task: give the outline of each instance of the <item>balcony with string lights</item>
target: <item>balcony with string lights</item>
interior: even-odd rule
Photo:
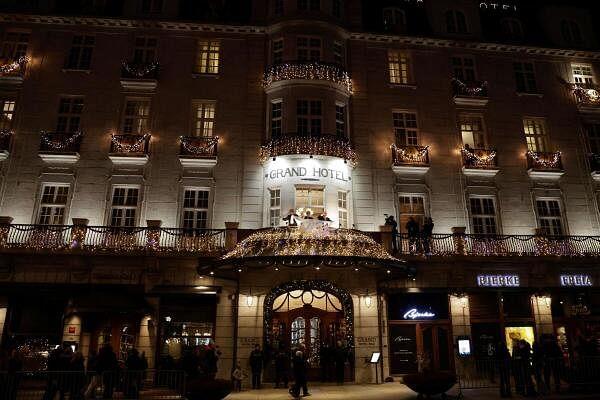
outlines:
[[[564,173],[562,161],[561,151],[551,152],[543,152],[528,150],[526,154],[528,173],[531,179],[550,180],[558,180]]]
[[[317,61],[291,61],[280,64],[273,65],[267,68],[263,77],[263,86],[268,93],[289,83],[299,83],[332,86],[349,97],[353,92],[352,80],[346,70],[341,66],[337,64]]]
[[[135,91],[150,92],[156,90],[158,83],[160,65],[156,61],[140,63],[129,61],[123,61],[121,67],[121,85],[123,89]]]
[[[193,169],[195,168],[212,169],[217,163],[219,136],[180,136],[180,143],[179,158],[180,162],[183,167]]]
[[[121,135],[111,135],[111,141],[109,158],[115,166],[128,166],[141,167],[145,166],[149,159],[150,133],[140,135],[127,134]]]
[[[497,156],[497,151],[490,149],[482,149],[465,146],[466,147],[461,148],[461,152],[463,167],[463,172],[465,176],[488,177],[494,177],[499,172]]]
[[[21,85],[24,78],[27,65],[30,61],[29,57],[25,56],[21,56],[15,60],[0,60],[0,85]]]
[[[454,101],[456,105],[465,106],[477,106],[481,107],[487,105],[489,100],[488,95],[488,85],[487,81],[465,82],[455,78],[453,78],[451,83],[453,91]]]
[[[429,146],[399,145],[393,144],[391,145],[392,157],[392,169],[399,177],[416,178],[421,178],[430,170],[429,159]]]
[[[38,154],[47,164],[56,164],[71,165],[76,163],[80,157],[79,153],[83,134],[81,131],[71,132],[51,132],[41,131],[40,146]]]
[[[577,83],[572,83],[568,84],[577,104],[579,111],[587,113],[600,113],[600,87],[592,83],[584,83],[581,82]]]

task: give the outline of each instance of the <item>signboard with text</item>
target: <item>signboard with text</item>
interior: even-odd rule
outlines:
[[[480,287],[496,287],[500,288],[505,287],[520,287],[520,279],[519,275],[513,274],[482,274],[477,276],[477,285]]]
[[[564,274],[560,276],[560,282],[561,286],[566,287],[592,287],[593,283],[590,275],[584,274]]]

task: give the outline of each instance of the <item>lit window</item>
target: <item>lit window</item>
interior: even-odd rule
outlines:
[[[468,57],[452,57],[453,77],[463,82],[475,82],[476,80],[475,64],[473,59]]]
[[[158,13],[162,12],[163,4],[163,0],[142,0],[141,11],[146,14],[153,13]]]
[[[184,190],[184,195],[182,213],[182,227],[187,230],[204,229],[208,228],[209,202],[209,195],[210,193],[208,189],[189,188]]]
[[[215,107],[216,105],[214,101],[200,101],[193,103],[193,136],[204,137],[212,137],[214,128],[215,116]]]
[[[304,317],[298,317],[293,320],[291,324],[290,337],[290,342],[291,346],[295,347],[305,343],[305,337],[306,323]]]
[[[418,146],[418,133],[417,114],[410,112],[393,112],[393,125],[396,142],[397,145],[410,146]]]
[[[406,225],[411,217],[415,220],[420,227],[423,226],[425,217],[424,196],[420,195],[399,195],[399,218],[398,222],[399,226],[399,231],[406,234]]]
[[[270,197],[269,220],[269,226],[274,227],[278,227],[281,222],[281,194],[280,189],[269,189]]]
[[[283,39],[272,40],[272,64],[275,65],[283,63],[283,59],[284,43]]]
[[[559,236],[563,234],[563,219],[559,200],[555,199],[537,199],[536,202],[537,215],[539,228],[547,235]]]
[[[124,134],[136,134],[141,135],[148,132],[149,125],[150,99],[128,99],[126,101],[123,116],[122,130]]]
[[[460,11],[454,10],[450,10],[445,13],[446,21],[446,29],[447,33],[451,33],[466,34],[468,33],[468,29],[465,15]]]
[[[320,61],[321,57],[321,39],[313,37],[299,36],[301,37],[297,37],[297,57],[298,61],[304,62],[309,61]]]
[[[95,37],[86,35],[77,35],[73,37],[72,44],[66,64],[66,69],[77,70],[89,70],[90,68],[92,55],[95,42]]]
[[[321,134],[322,120],[322,103],[318,100],[297,100],[297,132],[299,135],[312,136],[317,136]]]
[[[485,149],[486,147],[483,117],[474,115],[461,114],[459,119],[461,134],[463,145],[467,145],[474,149]]]
[[[396,7],[387,7],[383,9],[383,19],[384,29],[389,30],[394,30],[404,32],[406,29],[406,15],[404,11]]]
[[[17,60],[21,57],[26,55],[28,46],[29,38],[29,33],[21,32],[6,32],[2,44],[2,48],[1,57],[6,60]]]
[[[576,45],[580,45],[583,43],[583,39],[580,28],[578,23],[574,21],[563,20],[561,23],[561,31],[563,38],[567,44]]]
[[[62,225],[64,222],[67,203],[69,192],[69,185],[62,185],[48,184],[43,186],[37,223],[41,225]]]
[[[344,191],[338,191],[338,214],[339,228],[348,229],[348,193]]]
[[[133,55],[133,63],[138,64],[145,64],[155,62],[157,58],[156,50],[157,48],[157,39],[149,37],[135,37],[135,43]]]
[[[536,152],[547,152],[547,137],[546,133],[545,120],[541,118],[525,118],[523,121],[525,138],[528,150]]]
[[[535,73],[534,64],[530,62],[514,62],[513,65],[515,76],[516,86],[517,92],[522,93],[537,93],[537,86]]]
[[[396,51],[388,51],[389,77],[390,83],[395,84],[407,84],[410,82],[409,63],[409,59],[407,55],[403,53]]]
[[[64,97],[59,100],[59,106],[57,119],[56,132],[59,133],[72,133],[80,131],[81,115],[83,111],[84,100],[80,97]]]
[[[495,199],[491,197],[471,197],[470,200],[471,226],[473,234],[492,235],[497,234]]]
[[[333,44],[333,48],[334,62],[340,66],[344,66],[345,65],[345,61],[344,48],[341,42],[335,41]]]
[[[347,137],[346,126],[346,105],[344,104],[337,103],[335,108],[336,112],[335,111],[336,123],[336,135],[340,137]]]
[[[282,106],[283,102],[280,100],[275,100],[271,102],[271,137],[275,138],[282,136]]]
[[[296,193],[295,199],[296,209],[302,208],[303,210],[310,209],[313,217],[317,217],[324,213],[324,192],[322,188],[314,188],[296,188]]]
[[[13,100],[0,100],[0,130],[7,130],[11,128],[14,117],[15,108],[16,102]]]
[[[117,186],[113,188],[110,216],[110,226],[115,227],[130,227],[135,226],[137,214],[139,193],[139,188],[135,187],[125,187]]]
[[[573,64],[571,65],[573,76],[573,82],[581,84],[594,85],[594,79],[593,68],[591,64]]]
[[[219,74],[220,54],[220,45],[219,41],[210,41],[202,40],[198,41],[197,56],[194,73],[203,74]]]

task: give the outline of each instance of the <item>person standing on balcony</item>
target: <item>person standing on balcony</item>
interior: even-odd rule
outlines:
[[[286,222],[287,226],[293,227],[297,227],[298,225],[298,220],[300,219],[298,215],[295,211],[294,209],[290,209],[287,216],[282,219]]]
[[[391,231],[392,249],[395,254],[398,250],[397,240],[398,232],[398,228],[397,230],[398,225],[393,215],[387,216],[387,214],[384,214],[386,218],[385,221],[385,225],[387,226],[391,226]]]
[[[422,238],[424,253],[427,255],[431,255],[431,241],[434,225],[433,221],[431,218],[427,217],[423,226],[422,233]]]
[[[419,235],[419,225],[413,217],[411,216],[408,221],[405,227],[408,235],[409,241],[409,248],[411,252],[415,252],[418,250],[417,247]]]

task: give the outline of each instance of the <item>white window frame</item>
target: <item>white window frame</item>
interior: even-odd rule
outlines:
[[[87,71],[91,68],[93,53],[96,42],[96,38],[94,35],[78,34],[73,36],[71,46],[67,56],[66,65],[65,69],[70,70],[82,70]]]
[[[81,130],[82,117],[85,104],[85,100],[83,96],[60,96],[59,101],[57,116],[56,133],[73,133]]]
[[[155,62],[157,59],[158,39],[153,36],[137,36],[134,38],[133,57],[133,62],[142,64]]]
[[[181,197],[181,201],[180,205],[181,209],[180,216],[180,227],[185,230],[194,231],[200,229],[210,229],[212,222],[211,214],[212,204],[211,202],[212,198],[212,192],[210,187],[200,186],[186,186],[182,188]],[[186,192],[197,192],[194,196],[194,205],[187,207],[186,204]],[[206,212],[206,226],[204,227],[198,226],[198,212]],[[199,199],[198,192],[203,192],[207,193],[206,202],[206,207],[199,207]],[[185,226],[186,216],[186,212],[192,212],[194,216],[193,221],[193,226]]]
[[[192,136],[199,137],[214,137],[215,130],[216,112],[217,102],[214,100],[199,100],[192,100],[192,120],[191,124],[192,128],[191,132]]]
[[[271,41],[271,55],[272,59],[271,61],[273,65],[277,65],[283,63],[284,49],[284,47],[285,43],[283,38],[278,38]]]
[[[592,64],[584,63],[572,63],[571,66],[573,82],[578,84],[591,85],[595,84],[595,79],[594,72]]]
[[[341,66],[345,66],[346,63],[345,58],[345,49],[343,43],[339,41],[334,41],[333,44],[333,49],[334,63],[335,63]]]
[[[307,199],[307,204],[305,208],[310,208],[312,212],[311,217],[316,218],[326,210],[325,200],[326,201],[325,189],[323,186],[307,185],[297,185],[294,189],[294,198],[295,210],[301,207],[298,203],[298,190],[308,190]],[[314,204],[313,203],[314,198],[311,196],[311,192],[320,192],[322,197],[321,198],[321,203],[319,206],[318,201]],[[322,212],[316,212],[315,208],[319,209]]]
[[[406,85],[411,84],[412,80],[411,59],[408,53],[397,50],[388,50],[388,63],[389,83],[395,85]]]
[[[348,112],[347,104],[340,102],[336,102],[335,107],[335,124],[336,136],[341,137],[348,137],[348,125],[347,123],[348,119],[348,115],[347,110]]]
[[[14,120],[16,107],[16,100],[13,98],[2,98],[0,101],[0,130],[11,130],[12,126]]]
[[[194,65],[194,73],[206,75],[219,75],[221,64],[221,41],[213,39],[201,39],[197,41],[196,59]]]
[[[468,202],[470,222],[471,233],[479,235],[496,235],[500,233],[498,219],[497,200],[495,196],[475,195],[470,195],[468,198]],[[493,209],[493,213],[486,213],[485,210],[486,206],[485,201],[491,201]],[[473,205],[473,201],[479,202],[479,206],[483,212],[476,214]],[[479,232],[477,231],[476,226],[480,226],[481,228]],[[480,223],[476,223],[476,219],[479,220]]]
[[[531,93],[535,94],[539,93],[535,63],[530,61],[514,61],[513,64],[513,70],[515,77],[516,89],[518,93]],[[523,80],[523,88],[519,88],[519,81],[518,76]]]
[[[580,45],[584,43],[584,36],[580,24],[576,21],[569,19],[563,19],[560,24],[561,34],[563,39],[567,44],[574,45]]]
[[[409,110],[396,109],[392,111],[392,126],[396,145],[407,146],[418,146],[420,141],[419,123],[417,111]],[[411,126],[413,121],[416,126]],[[414,118],[407,118],[410,116],[414,116]],[[399,140],[403,138],[405,140]]]
[[[338,217],[338,227],[341,229],[348,229],[350,226],[349,209],[348,205],[349,205],[349,191],[343,191],[339,190],[337,193]]]
[[[462,56],[458,55],[451,57],[452,73],[453,77],[463,82],[477,82],[477,72],[476,63],[474,58],[470,56]]]
[[[126,97],[123,106],[123,114],[121,124],[121,129],[123,134],[142,135],[147,133],[150,129],[150,118],[152,107],[151,99],[144,97]],[[133,114],[128,114],[128,103],[135,103]],[[130,129],[128,121],[132,121]],[[144,102],[148,106],[144,108]]]
[[[270,134],[271,138],[283,136],[283,99],[275,99],[270,102],[270,108],[269,113],[270,118],[269,120]],[[279,108],[278,114],[275,114],[275,106]]]
[[[524,35],[523,25],[519,19],[515,18],[508,17],[504,18],[500,21],[502,32],[510,39],[522,39]]]
[[[461,136],[461,141],[464,145],[468,144],[475,149],[479,148],[483,149],[487,149],[487,138],[485,120],[483,114],[463,113],[459,113],[459,128]],[[472,140],[471,141],[465,140],[465,135],[470,135]],[[474,127],[478,123],[480,127],[480,130],[475,130]],[[479,137],[480,145],[478,145],[476,137]]]
[[[71,185],[67,183],[49,182],[45,183],[42,183],[39,195],[39,204],[37,210],[37,214],[35,219],[35,223],[41,225],[64,225],[67,220],[71,195]],[[42,223],[41,219],[42,217],[42,212],[45,207],[50,209],[49,217],[51,223],[56,216],[59,209],[63,212],[58,224],[50,223]],[[55,202],[58,195],[58,188],[67,188],[66,198],[64,203],[57,203]],[[44,202],[44,196],[46,189],[51,187],[57,188],[53,194],[52,193],[53,201],[51,202]]]
[[[537,117],[523,117],[523,130],[528,150],[536,152],[549,152],[549,147],[548,131],[545,118]]]
[[[538,228],[544,230],[546,234],[551,235],[556,235],[556,230],[551,221],[559,221],[560,230],[559,235],[567,235],[567,230],[566,219],[564,214],[563,205],[561,199],[556,197],[535,197],[534,202],[536,219]],[[547,206],[550,202],[554,202],[558,205],[559,215],[552,215],[544,216],[540,215],[539,209],[538,202],[544,202]],[[548,221],[547,223],[543,223],[542,221]],[[543,226],[547,224],[548,222],[549,226]],[[547,207],[549,211],[551,207]]]
[[[269,193],[269,227],[280,227],[282,219],[281,210],[281,188],[277,187],[268,189]]]
[[[140,218],[139,212],[140,214],[141,195],[142,193],[140,185],[124,185],[118,184],[111,187],[109,208],[107,225],[111,227],[133,227],[137,226]],[[123,198],[125,199],[124,204],[115,204],[115,197],[117,190],[125,190]],[[127,200],[131,195],[130,190],[137,190],[137,196],[135,205],[127,204]],[[124,223],[132,217],[127,213],[133,209],[134,214],[133,221],[131,225]],[[121,210],[121,215],[117,217],[113,217],[113,212],[117,210]],[[113,218],[117,218],[120,222],[114,223]]]
[[[314,61],[318,62],[321,61],[323,52],[322,51],[323,42],[321,38],[317,36],[303,35],[297,35],[296,38],[296,48],[297,60],[301,62],[310,62]],[[305,45],[300,43],[300,40],[305,41]],[[314,41],[318,41],[318,46],[312,42]],[[301,52],[306,52],[306,54],[301,56]]]
[[[428,202],[428,195],[425,193],[400,192],[396,194],[397,213],[397,217],[398,231],[402,233],[406,233],[405,224],[407,223],[402,220],[404,214],[409,218],[411,216],[415,216],[419,217],[422,215],[414,212],[409,212],[403,214],[401,210],[404,203],[402,200],[404,198],[410,198],[411,210],[414,210],[415,198],[420,198],[422,202],[423,206],[423,211],[421,224],[421,228],[426,218],[429,217]]]
[[[320,99],[313,99],[303,98],[301,99],[297,99],[296,104],[296,128],[298,135],[311,136],[320,136],[323,132],[323,101]],[[302,102],[307,102],[307,114],[300,114],[299,111],[300,108],[299,103]],[[300,125],[300,119],[306,120],[306,132],[301,132]],[[319,103],[320,114],[313,113],[313,103]],[[313,121],[320,121],[320,127],[318,132],[316,132],[316,126],[313,130]]]

